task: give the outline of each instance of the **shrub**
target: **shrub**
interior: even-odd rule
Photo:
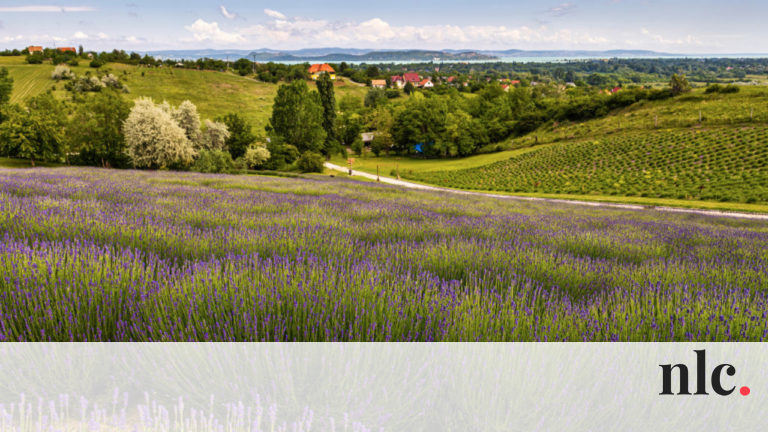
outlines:
[[[54,70],[51,76],[52,79],[57,81],[64,80],[71,80],[75,78],[75,74],[71,71],[69,67],[64,65],[58,65]]]
[[[225,173],[231,171],[234,167],[234,162],[228,152],[221,150],[202,150],[200,153],[198,158],[192,166],[192,170],[203,173]]]
[[[77,93],[94,92],[98,92],[106,87],[102,81],[95,77],[91,77],[85,76],[69,81],[66,85],[67,90]]]
[[[249,168],[262,168],[269,159],[271,155],[269,151],[266,147],[262,146],[250,146],[246,151],[243,158],[245,162]]]
[[[101,82],[103,86],[117,90],[121,90],[125,93],[129,93],[127,89],[119,80],[115,75],[111,74],[107,74],[101,78]]]
[[[731,84],[724,86],[717,84],[711,84],[706,88],[705,93],[709,94],[716,93],[727,94],[732,93],[736,93],[740,91],[740,89],[738,86]]]
[[[28,55],[26,58],[26,62],[29,64],[42,64],[44,59],[42,55],[43,54],[35,54],[33,55]]]
[[[321,173],[323,170],[323,165],[324,161],[322,155],[318,153],[310,151],[305,151],[300,157],[297,162],[297,166],[301,172],[308,173],[312,172],[316,172]]]
[[[89,66],[92,68],[101,68],[104,64],[105,63],[100,60],[96,59],[94,59],[90,62]]]

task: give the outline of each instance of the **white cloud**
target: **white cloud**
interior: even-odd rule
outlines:
[[[551,8],[547,11],[550,15],[557,16],[562,16],[567,14],[575,10],[577,6],[572,3],[563,3],[559,5]]]
[[[80,31],[77,31],[72,37],[73,39],[80,40],[89,39],[89,36],[86,34]]]
[[[360,47],[363,42],[367,47],[394,48],[480,48],[491,47],[508,48],[523,43],[540,47],[549,46],[553,47],[595,45],[603,46],[610,42],[607,38],[589,33],[566,29],[551,30],[545,26],[531,27],[434,25],[420,26],[394,26],[380,18],[374,18],[361,22],[333,22],[309,18],[287,18],[281,13],[270,14],[265,11],[268,15],[274,18],[266,23],[241,29],[240,33],[251,43],[283,47],[330,46]]]
[[[656,42],[660,44],[667,45],[675,45],[679,46],[686,45],[692,46],[694,45],[699,46],[704,45],[703,41],[697,37],[691,35],[687,35],[683,37],[679,38],[674,38],[670,39],[658,34],[653,33],[645,28],[641,28],[641,33]]]
[[[76,12],[91,12],[96,10],[94,8],[86,6],[66,6],[44,5],[32,5],[28,6],[20,6],[0,7],[0,12],[5,12],[9,13],[14,12],[39,13],[53,13]]]
[[[226,6],[221,5],[220,8],[221,15],[228,19],[234,19],[238,18],[238,14],[229,11],[224,7]]]
[[[185,29],[193,34],[194,41],[208,41],[218,43],[235,43],[244,42],[245,40],[243,36],[237,33],[232,33],[221,30],[217,22],[207,22],[201,19],[197,19],[193,24],[185,27]]]
[[[264,12],[267,16],[281,20],[284,20],[288,18],[283,14],[277,11],[269,9],[264,9]]]
[[[17,35],[15,36],[7,36],[0,38],[0,42],[7,43],[21,41],[25,40],[25,37],[21,35]]]

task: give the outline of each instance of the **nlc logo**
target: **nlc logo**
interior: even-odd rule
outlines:
[[[696,364],[693,370],[696,378],[696,390],[695,395],[710,395],[707,391],[707,381],[709,380],[712,390],[717,394],[723,396],[731,395],[735,390],[736,386],[730,386],[726,383],[727,377],[733,377],[736,373],[736,367],[730,364],[720,364],[713,368],[709,375],[706,366],[706,350],[695,350],[696,356]],[[687,365],[683,364],[667,365],[659,365],[662,370],[662,390],[660,395],[692,395],[689,386],[689,369]],[[673,393],[673,371],[677,371],[677,375],[679,379],[678,393]],[[746,396],[750,394],[750,389],[746,386],[740,387],[740,394]]]

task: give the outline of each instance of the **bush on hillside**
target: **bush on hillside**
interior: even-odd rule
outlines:
[[[75,74],[71,71],[69,67],[64,65],[57,65],[51,75],[52,79],[57,81],[64,80],[71,80],[76,78]]]
[[[300,171],[306,173],[310,173],[314,172],[321,173],[323,169],[324,160],[322,155],[318,153],[310,151],[305,151],[300,157],[297,162],[297,166]]]
[[[229,152],[221,150],[202,150],[200,153],[198,158],[193,165],[191,169],[198,172],[205,173],[226,173],[231,171],[234,167],[234,163]]]
[[[720,93],[723,94],[736,93],[740,91],[740,89],[738,86],[731,84],[723,86],[715,83],[708,86],[705,91],[706,94]]]
[[[249,147],[246,151],[243,157],[248,167],[255,169],[262,168],[269,159],[271,155],[268,149],[264,146],[254,146]]]

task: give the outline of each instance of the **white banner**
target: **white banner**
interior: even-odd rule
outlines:
[[[315,431],[535,431],[543,430],[594,431],[765,430],[767,426],[768,380],[764,364],[768,358],[768,345],[740,343],[722,344],[695,343],[581,344],[537,343],[521,344],[462,343],[450,344],[360,344],[356,343],[236,344],[177,343],[169,344],[0,344],[0,426],[2,430]],[[673,394],[663,395],[665,364],[670,369],[668,386]],[[686,368],[689,396],[680,378]]]

